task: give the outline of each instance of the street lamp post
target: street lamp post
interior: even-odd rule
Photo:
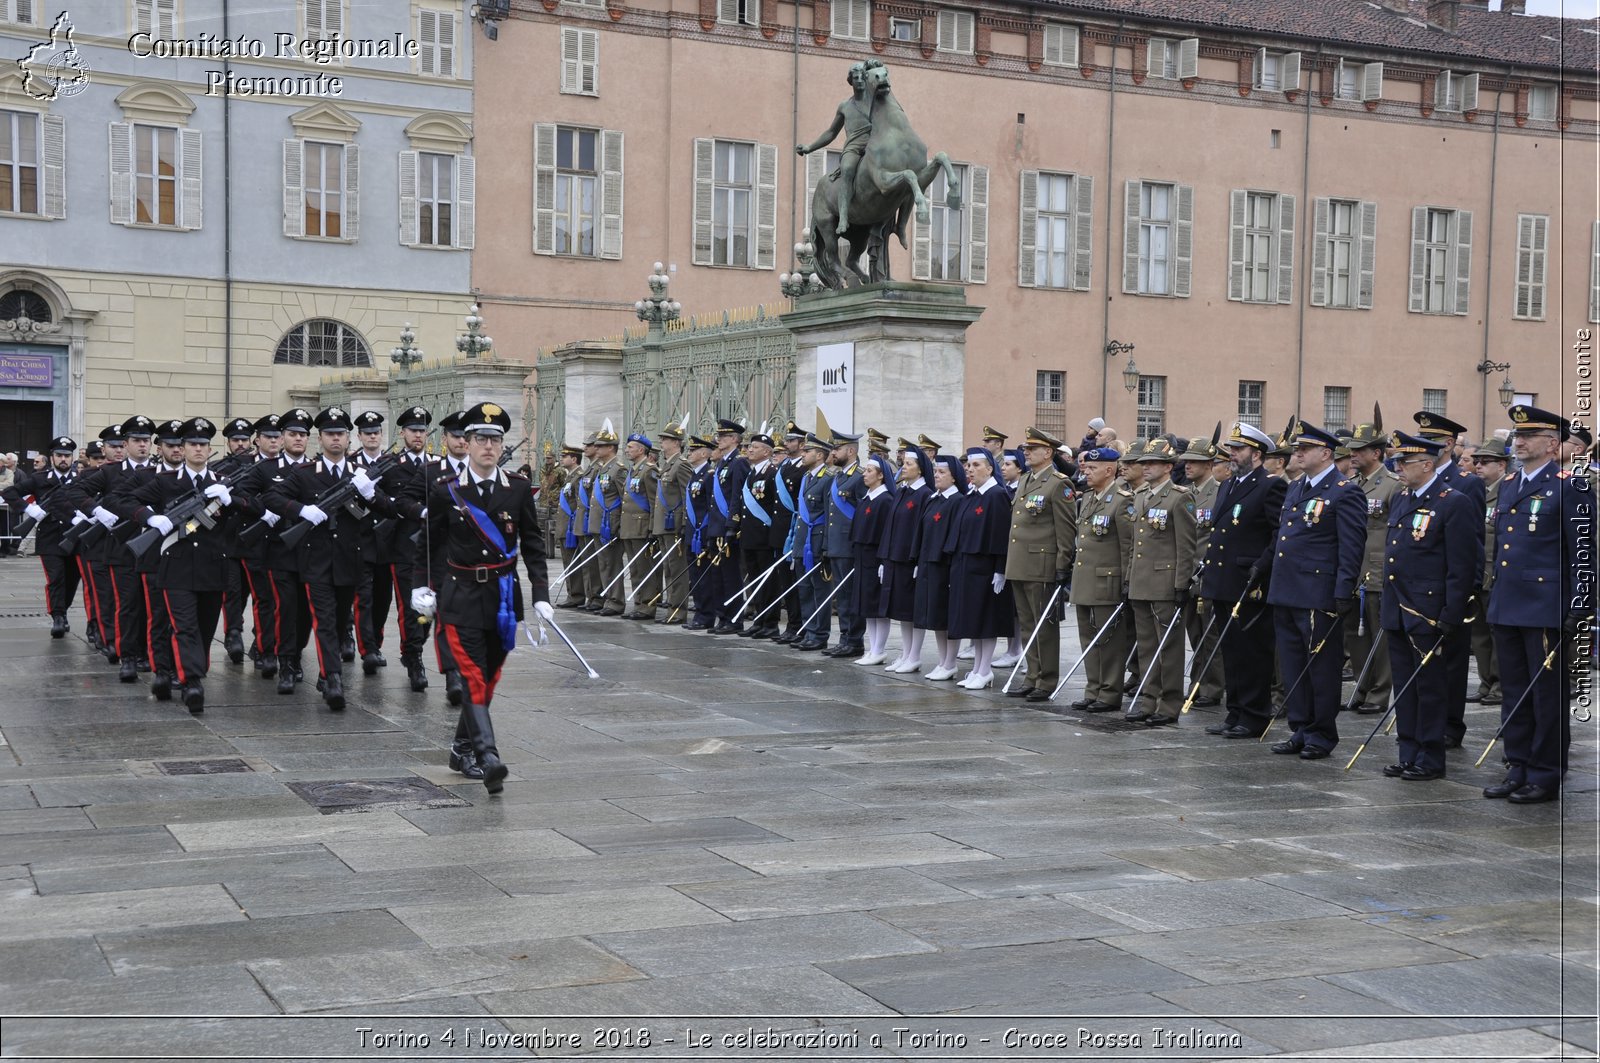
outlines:
[[[647,323],[651,329],[658,329],[680,318],[682,307],[680,303],[668,297],[667,290],[671,279],[661,261],[653,264],[653,272],[647,279],[651,294],[646,298],[635,302],[635,309],[638,319]]]
[[[1475,367],[1480,374],[1486,376],[1490,373],[1498,371],[1506,374],[1497,390],[1498,399],[1503,408],[1509,407],[1514,399],[1515,395],[1515,388],[1509,378],[1510,363],[1498,363],[1486,359]]]
[[[457,351],[469,358],[476,359],[488,353],[493,347],[492,337],[481,332],[484,322],[479,303],[473,303],[465,320],[467,332],[455,338]]]
[[[412,366],[420,364],[424,355],[420,347],[415,346],[415,334],[410,323],[406,322],[401,332],[399,345],[391,349],[390,355],[391,361],[399,367],[401,377],[406,378]]]
[[[815,246],[808,242],[794,244],[795,257],[798,265],[795,272],[781,274],[779,280],[781,293],[791,298],[812,294],[826,290],[826,286],[815,271]]]

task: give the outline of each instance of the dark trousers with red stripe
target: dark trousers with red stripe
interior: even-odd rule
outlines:
[[[460,626],[442,622],[437,642],[442,646],[441,653],[448,652],[461,674],[466,690],[455,736],[456,742],[473,742],[478,752],[497,752],[490,734],[486,749],[471,724],[468,704],[482,707],[487,712],[508,653],[498,630]]]
[[[358,651],[362,656],[382,650],[385,627],[390,609],[391,597],[395,592],[393,568],[388,562],[363,564],[364,576],[357,589],[354,611]]]
[[[422,651],[427,639],[428,625],[424,624],[420,615],[411,606],[411,596],[415,586],[415,568],[410,560],[399,560],[389,566],[393,589],[399,608],[402,639],[402,660],[420,660]]]
[[[283,653],[280,626],[281,613],[278,588],[272,572],[265,564],[252,561],[243,563],[243,573],[252,606],[256,646],[261,657],[273,657]]]
[[[80,585],[83,591],[83,604],[87,625],[92,628],[98,629],[96,609],[98,604],[93,590],[93,581],[86,562],[81,556],[73,556],[72,561],[80,577]]]
[[[169,630],[169,653],[176,668],[178,682],[186,685],[202,679],[209,670],[209,652],[223,607],[224,591],[196,591],[177,589],[164,589],[160,592],[162,608],[167,618]]]
[[[304,584],[314,630],[321,676],[342,675],[341,645],[345,636],[350,633],[351,618],[357,590],[355,585],[337,585],[320,581]]]
[[[94,618],[104,645],[113,650],[117,649],[117,630],[118,606],[116,586],[110,568],[102,562],[91,561],[85,563],[89,579],[89,592],[95,598]]]
[[[305,587],[301,582],[297,573],[272,570],[272,578],[276,592],[278,647],[277,651],[280,656],[296,656],[304,650],[311,633],[311,615]]]
[[[123,659],[149,659],[147,613],[141,578],[132,566],[111,566],[112,587],[116,602],[116,638],[119,657]]]
[[[51,616],[65,615],[69,610],[76,595],[80,581],[80,574],[75,558],[52,555],[39,555],[45,573],[47,606]]]
[[[244,563],[238,560],[230,559],[225,562],[225,577],[226,587],[223,602],[224,631],[228,633],[242,633],[246,598],[250,593],[250,585],[244,576]]]
[[[145,606],[146,636],[153,672],[176,675],[176,662],[174,657],[171,625],[162,595],[162,589],[155,585],[153,576],[142,573],[139,578]]]

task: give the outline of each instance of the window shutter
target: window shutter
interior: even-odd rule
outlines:
[[[913,211],[911,222],[912,226],[912,278],[918,280],[930,280],[932,271],[931,232],[930,225],[919,221]]]
[[[1456,211],[1452,218],[1451,249],[1454,260],[1454,313],[1459,316],[1468,314],[1472,234],[1472,211]]]
[[[456,156],[456,191],[454,237],[454,247],[462,249],[472,249],[475,245],[475,159],[471,156]]]
[[[1138,293],[1138,282],[1140,221],[1140,197],[1141,185],[1139,181],[1129,180],[1125,182],[1125,222],[1124,247],[1123,292],[1128,293]]]
[[[156,22],[160,36],[167,37],[175,36],[176,30],[176,0],[156,0]]]
[[[1253,86],[1257,88],[1266,87],[1266,76],[1268,57],[1267,48],[1261,47],[1256,50],[1253,75]]]
[[[1297,201],[1293,194],[1278,194],[1275,201],[1275,215],[1277,246],[1277,257],[1275,267],[1276,300],[1280,305],[1293,303],[1293,270],[1295,250],[1294,245]]]
[[[1329,234],[1331,227],[1331,199],[1317,196],[1314,200],[1314,222],[1310,306],[1328,306],[1329,288]]]
[[[534,172],[534,212],[533,251],[537,254],[555,254],[555,205],[557,176],[556,167],[556,144],[557,126],[552,123],[535,123],[534,128],[533,150]]]
[[[418,202],[419,170],[419,152],[407,150],[399,153],[399,171],[398,178],[400,243],[405,246],[417,246],[419,233],[419,206]]]
[[[591,30],[580,33],[580,66],[579,91],[584,94],[598,95],[598,61],[599,33]]]
[[[1591,243],[1591,280],[1588,318],[1590,322],[1600,322],[1600,221],[1592,222]]]
[[[1165,77],[1165,61],[1168,42],[1161,39],[1152,38],[1147,43],[1147,75],[1153,77]]]
[[[1449,70],[1439,72],[1436,78],[1434,88],[1434,104],[1436,109],[1441,110],[1449,109],[1449,90],[1452,76]]]
[[[321,0],[324,8],[323,15],[323,26],[324,32],[328,38],[340,37],[343,33],[342,16],[342,0]]]
[[[600,258],[618,260],[622,258],[623,236],[624,182],[624,133],[616,130],[604,130],[600,133],[601,175],[601,229]]]
[[[989,168],[981,166],[970,166],[969,171],[967,245],[967,280],[971,283],[987,283],[989,180]]]
[[[305,216],[303,179],[303,142],[298,139],[287,139],[283,141],[282,160],[283,213],[282,224],[283,235],[292,238],[304,237]]]
[[[1280,87],[1284,92],[1297,91],[1300,87],[1302,59],[1301,52],[1291,52],[1283,55],[1280,64]]]
[[[808,241],[812,239],[811,232],[814,219],[814,201],[816,188],[826,176],[827,162],[825,150],[818,150],[806,155],[806,196],[805,200],[806,224],[804,239]]]
[[[1177,185],[1178,204],[1174,261],[1174,296],[1189,297],[1191,289],[1194,187],[1187,185]]]
[[[46,115],[41,117],[41,142],[43,194],[43,215],[56,220],[66,218],[65,153],[65,119],[58,115]]]
[[[1542,321],[1545,316],[1545,294],[1547,251],[1547,236],[1549,221],[1547,217],[1539,216],[1534,219],[1533,230],[1532,263],[1530,282],[1530,317]]]
[[[418,14],[419,22],[419,70],[422,75],[436,75],[438,71],[438,34],[439,12],[423,8]],[[563,42],[568,31],[563,30]],[[563,67],[563,77],[565,77],[565,67]]]
[[[202,225],[203,198],[202,163],[202,135],[198,130],[180,129],[179,134],[180,160],[180,189],[179,226],[188,230],[199,230]]]
[[[135,33],[153,33],[153,8],[154,0],[136,0],[134,26]],[[0,14],[4,13],[4,9],[0,7]]]
[[[1360,92],[1360,98],[1363,102],[1380,100],[1383,94],[1384,80],[1384,64],[1379,62],[1365,64],[1361,73]]]
[[[865,40],[870,36],[870,0],[850,0],[850,25],[849,30],[851,38]]]
[[[1072,284],[1075,290],[1088,292],[1091,286],[1093,219],[1093,177],[1086,175],[1078,175],[1073,177],[1073,189],[1075,196],[1073,227],[1074,231],[1074,267]]]
[[[1190,79],[1198,77],[1198,38],[1189,38],[1181,41],[1179,47],[1179,79]]]
[[[359,148],[355,143],[344,145],[344,192],[342,226],[342,233],[345,240],[353,242],[359,238]]]
[[[1361,202],[1360,207],[1360,219],[1359,242],[1360,246],[1358,300],[1358,309],[1373,309],[1375,270],[1376,216],[1377,206],[1375,202]]]
[[[693,264],[712,264],[712,258],[715,148],[713,138],[695,138],[694,146],[693,252],[692,257]]]
[[[1530,317],[1531,287],[1533,264],[1533,232],[1535,217],[1528,215],[1519,215],[1517,221],[1517,235],[1514,316],[1518,318]]]
[[[454,63],[454,29],[455,23],[454,14],[447,12],[441,12],[438,17],[438,54],[437,73],[444,77],[453,77],[455,72]]]
[[[1043,60],[1047,64],[1063,66],[1077,65],[1079,50],[1079,32],[1076,26],[1051,23],[1045,26]]]
[[[1230,227],[1228,300],[1233,301],[1243,301],[1245,297],[1245,254],[1246,240],[1245,227],[1248,202],[1248,191],[1233,189],[1230,193]]]
[[[962,53],[972,53],[974,49],[975,15],[971,13],[962,12],[957,19],[957,50]]]
[[[1460,108],[1463,112],[1478,110],[1479,88],[1479,75],[1475,73],[1466,76],[1463,80]]]
[[[1425,272],[1427,220],[1428,211],[1426,207],[1415,207],[1413,211],[1411,233],[1411,254],[1409,312],[1423,313],[1426,309],[1424,276]]]
[[[717,0],[718,22],[738,24],[739,19],[739,0]]]
[[[1037,242],[1039,171],[1025,170],[1021,172],[1020,191],[1018,282],[1021,287],[1033,287],[1037,285],[1035,261]]]
[[[775,269],[775,247],[777,196],[777,146],[768,144],[757,144],[756,149],[757,175],[755,267],[765,269]]]
[[[560,92],[565,93],[580,93],[581,70],[580,72],[581,58],[580,30],[564,26],[561,30],[561,71]]]
[[[306,38],[315,40],[323,38],[324,33],[323,27],[322,6],[323,0],[303,0],[305,9],[305,24]]]
[[[110,200],[110,220],[112,224],[131,224],[133,220],[133,190],[132,125],[127,123],[109,123]]]

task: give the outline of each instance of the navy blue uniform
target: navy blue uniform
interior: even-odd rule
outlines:
[[[721,558],[714,557],[709,577],[701,588],[707,608],[716,621],[717,626],[731,627],[731,618],[739,603],[723,604],[742,587],[739,541],[741,532],[743,487],[750,471],[750,464],[736,449],[712,463],[712,473],[708,487],[710,494],[706,530],[708,549]]]
[[[1257,733],[1265,729],[1271,716],[1272,644],[1268,627],[1258,622],[1266,609],[1264,601],[1275,554],[1274,544],[1287,484],[1283,479],[1270,476],[1259,466],[1247,474],[1233,476],[1221,485],[1215,504],[1213,526],[1201,567],[1201,596],[1213,601],[1217,613],[1229,613],[1237,603],[1239,612],[1223,633],[1221,648],[1226,686],[1226,726],[1244,726]],[[1258,573],[1253,585],[1249,581],[1253,570]]]
[[[856,509],[866,491],[859,461],[853,461],[847,466],[838,470],[830,477],[826,525],[826,553],[834,580],[848,579],[855,566],[855,549],[851,539],[851,529]],[[839,645],[841,649],[862,649],[865,630],[864,619],[855,607],[855,600],[851,592],[842,591],[832,600],[839,617],[840,627]]]

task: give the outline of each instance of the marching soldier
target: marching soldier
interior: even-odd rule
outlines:
[[[1076,608],[1079,639],[1084,651],[1085,692],[1071,707],[1091,714],[1120,710],[1123,697],[1123,664],[1127,656],[1126,631],[1117,615],[1127,581],[1133,541],[1133,495],[1117,476],[1119,453],[1109,446],[1084,450],[1078,459],[1088,487],[1078,507],[1070,603]]]
[[[438,424],[443,452],[425,467],[423,475],[423,488],[426,493],[442,477],[458,477],[465,466],[468,444],[463,428],[462,411],[454,411],[440,418]],[[434,644],[438,668],[445,680],[447,703],[455,707],[461,704],[465,688],[459,670],[455,667],[449,646],[443,641],[436,638]]]
[[[1205,599],[1199,595],[1202,570],[1215,519],[1216,501],[1221,483],[1212,473],[1219,454],[1218,445],[1221,427],[1219,422],[1209,443],[1197,436],[1191,438],[1188,448],[1180,457],[1195,507],[1197,539],[1195,553],[1197,567],[1189,586],[1190,595],[1185,607],[1185,629],[1194,659],[1193,667],[1205,667],[1193,705],[1204,708],[1220,705],[1225,692],[1223,661],[1217,647],[1221,624],[1206,617]]]
[[[602,616],[620,616],[623,612],[623,590],[620,579],[624,558],[619,540],[625,471],[617,458],[618,438],[608,418],[600,431],[595,434],[595,462],[590,466],[589,528],[595,539],[593,562],[588,564],[591,598],[587,610]]]
[[[682,534],[685,521],[685,498],[693,469],[690,461],[683,452],[684,427],[676,422],[667,424],[658,435],[663,457],[656,471],[655,503],[652,513],[652,529],[658,554],[663,558],[658,576],[660,585],[659,605],[664,611],[660,624],[680,625],[684,623],[687,594],[688,555]],[[647,598],[645,609],[651,607]]]
[[[1382,430],[1381,413],[1375,406],[1373,423],[1357,425],[1350,446],[1357,473],[1355,481],[1365,495],[1367,531],[1356,607],[1345,616],[1345,649],[1354,668],[1361,668],[1372,657],[1364,675],[1359,675],[1354,699],[1357,713],[1370,714],[1387,710],[1392,684],[1389,652],[1372,653],[1372,642],[1379,636],[1382,597],[1388,583],[1384,578],[1385,541],[1389,536],[1389,511],[1401,483],[1383,464],[1387,439]]]
[[[279,674],[280,655],[287,657],[291,651],[282,645],[283,601],[270,564],[275,532],[246,543],[239,536],[249,523],[263,519],[264,511],[257,503],[270,484],[273,471],[278,468],[283,445],[282,418],[277,414],[268,414],[252,423],[256,444],[254,461],[247,473],[231,490],[239,502],[234,508],[239,527],[230,546],[239,558],[252,604],[254,628],[254,639],[250,653],[260,678],[269,679]],[[292,692],[293,678],[291,673],[288,692]],[[290,602],[291,618],[295,606]]]
[[[19,477],[3,495],[13,510],[22,510],[38,524],[35,533],[35,553],[40,558],[45,575],[47,607],[52,621],[51,638],[62,639],[69,631],[68,612],[75,598],[81,579],[76,563],[62,544],[62,537],[70,526],[78,509],[72,492],[64,489],[77,478],[72,466],[78,447],[70,437],[61,436],[49,443],[49,463],[43,471]]]
[[[707,597],[707,606],[717,622],[708,630],[712,635],[738,634],[743,628],[730,622],[736,606],[725,604],[742,585],[739,561],[740,503],[750,463],[739,452],[746,426],[729,419],[719,419],[715,435],[717,451],[713,454],[706,532],[712,554],[710,575],[700,592]]]
[[[1033,640],[1026,653],[1026,675],[1023,684],[1007,693],[1035,702],[1047,701],[1058,681],[1060,637],[1059,618],[1071,585],[1076,533],[1076,500],[1069,480],[1054,468],[1052,456],[1060,441],[1031,425],[1026,431],[1021,451],[1028,471],[1017,479],[1011,511],[1009,543],[1004,574],[1013,591],[1018,630]],[[1052,593],[1056,594],[1057,604],[1051,605]]]
[[[1570,422],[1558,415],[1523,403],[1509,408],[1513,425],[1512,448],[1522,470],[1501,484],[1495,512],[1496,572],[1487,613],[1495,637],[1503,696],[1501,726],[1508,771],[1503,782],[1483,789],[1484,796],[1524,804],[1557,800],[1567,763],[1570,730],[1563,644],[1590,624],[1595,613],[1594,562],[1595,506],[1590,484],[1559,467],[1559,446],[1570,434]]]
[[[1144,668],[1142,702],[1135,702],[1123,719],[1153,727],[1178,723],[1183,696],[1184,648],[1182,637],[1172,637],[1180,613],[1186,604],[1195,565],[1197,527],[1193,500],[1186,488],[1171,482],[1171,471],[1178,453],[1165,437],[1152,437],[1137,458],[1145,470],[1145,488],[1135,496],[1132,555],[1128,578],[1128,604],[1133,611],[1139,660]]]
[[[150,608],[163,614],[170,637],[171,665],[184,702],[191,714],[204,710],[203,678],[209,670],[209,651],[221,614],[226,585],[225,529],[221,513],[234,502],[230,489],[208,465],[216,427],[204,417],[181,422],[180,430],[185,460],[180,469],[144,478],[137,487],[116,501],[122,516],[136,527],[151,527],[167,538],[174,534],[174,523],[166,514],[173,506],[197,495],[210,500],[205,510],[216,525],[210,528],[201,522],[165,548],[151,547],[146,556],[156,555],[155,570],[149,581],[153,593]],[[170,685],[161,686],[164,676],[158,676],[155,694],[160,701],[170,698]]]
[[[224,565],[226,585],[223,602],[224,648],[233,664],[243,663],[245,655],[243,640],[244,607],[249,595],[249,585],[244,576],[243,562],[238,555],[236,546],[228,544],[228,561]],[[220,429],[228,452],[212,466],[213,473],[219,477],[232,476],[254,464],[255,456],[249,447],[255,424],[247,418],[235,417]],[[230,533],[236,533],[238,528],[229,528]],[[226,542],[232,535],[225,535]]]
[[[361,521],[363,573],[357,587],[354,605],[353,627],[364,675],[371,676],[387,664],[382,654],[383,630],[386,623],[393,589],[391,553],[395,522],[370,511]],[[383,413],[369,409],[353,419],[359,446],[349,457],[353,467],[370,469],[383,455]]]
[[[1470,627],[1471,644],[1479,679],[1479,688],[1467,697],[1467,702],[1493,706],[1502,705],[1502,699],[1493,634],[1487,618],[1487,606],[1495,574],[1495,527],[1494,516],[1501,484],[1505,478],[1508,458],[1506,442],[1492,437],[1483,441],[1475,450],[1474,461],[1478,477],[1483,480],[1486,490],[1483,531],[1485,562],[1478,585],[1477,600],[1480,606],[1474,612]]]
[[[117,592],[109,564],[111,537],[100,535],[92,546],[79,545],[78,556],[88,575],[89,588],[95,599],[95,617],[101,649],[110,663],[119,663],[117,628]],[[98,471],[121,465],[126,459],[126,438],[121,423],[104,428],[99,435],[104,461],[94,469],[76,478],[72,499],[77,510],[93,520],[93,506],[102,489],[97,488],[92,496],[85,493],[85,485],[90,482],[102,482],[116,473]]]
[[[1341,605],[1356,596],[1366,536],[1365,499],[1359,487],[1337,473],[1331,457],[1338,441],[1323,429],[1302,422],[1292,435],[1295,464],[1303,475],[1287,489],[1279,522],[1277,548],[1266,601],[1275,608],[1279,663],[1287,688],[1285,709],[1292,732],[1291,737],[1272,746],[1274,754],[1298,754],[1302,760],[1316,760],[1328,756],[1338,743],[1336,716],[1340,706],[1342,655]]]
[[[627,579],[632,588],[633,610],[625,615],[624,619],[639,621],[654,620],[653,606],[646,606],[660,597],[659,572],[655,571],[655,553],[650,548],[654,541],[652,500],[656,493],[658,469],[650,460],[651,442],[647,436],[636,433],[629,436],[625,447],[628,463],[624,468],[625,483],[620,525],[621,549],[625,552],[628,565]],[[616,590],[622,589],[619,581]]]
[[[1273,671],[1271,623],[1261,624],[1268,612],[1264,600],[1273,567],[1277,531],[1286,488],[1284,479],[1272,476],[1264,469],[1264,457],[1276,444],[1259,428],[1239,422],[1224,445],[1231,458],[1232,472],[1218,492],[1215,520],[1203,567],[1200,593],[1211,602],[1223,625],[1220,637],[1226,680],[1226,719],[1205,729],[1209,733],[1240,739],[1258,737],[1266,730],[1272,713],[1271,687]]]
[[[466,685],[450,758],[451,767],[472,778],[481,778],[490,794],[500,793],[508,770],[499,756],[489,708],[507,653],[514,647],[525,606],[516,566],[520,558],[528,574],[528,595],[538,616],[552,620],[542,535],[530,482],[498,467],[511,418],[498,405],[482,402],[466,412],[463,426],[470,440],[469,463],[461,474],[432,483],[426,504],[429,526],[428,585],[413,590],[412,605],[424,616],[439,615],[439,640],[447,642]]]
[[[97,548],[109,572],[114,600],[114,627],[116,656],[120,664],[119,681],[126,683],[136,682],[139,672],[149,672],[148,628],[144,613],[144,599],[133,559],[123,544],[126,529],[105,535]],[[77,479],[73,486],[75,507],[100,522],[108,530],[115,528],[120,518],[104,505],[126,489],[139,470],[154,468],[151,452],[154,421],[136,414],[122,423],[120,430],[126,441],[123,461],[104,465],[92,473]]]
[[[865,492],[858,455],[859,436],[831,429],[832,449],[829,460],[834,472],[830,478],[826,522],[826,535],[828,568],[835,582],[849,579],[854,566],[854,550],[849,536],[856,505]],[[864,637],[864,619],[855,612],[850,594],[841,590],[832,600],[839,617],[840,637],[834,649],[824,651],[825,656],[837,658],[855,658],[865,654]]]
[[[380,479],[380,490],[392,499],[397,516],[392,520],[388,546],[388,570],[396,603],[401,619],[401,661],[407,672],[410,687],[413,692],[424,692],[429,684],[422,656],[429,626],[411,605],[411,591],[420,582],[427,560],[421,556],[428,467],[426,447],[432,421],[432,414],[423,406],[415,405],[397,414],[396,423],[401,439],[401,458]],[[390,589],[385,588],[385,613]]]
[[[1411,781],[1431,781],[1445,776],[1446,690],[1444,684],[1417,669],[1425,667],[1437,675],[1443,663],[1429,657],[1465,621],[1469,598],[1477,585],[1482,564],[1476,505],[1446,482],[1433,468],[1444,443],[1395,431],[1392,441],[1405,490],[1390,500],[1383,567],[1382,619],[1393,676],[1404,688],[1395,705],[1399,760],[1384,769],[1384,775]]]

